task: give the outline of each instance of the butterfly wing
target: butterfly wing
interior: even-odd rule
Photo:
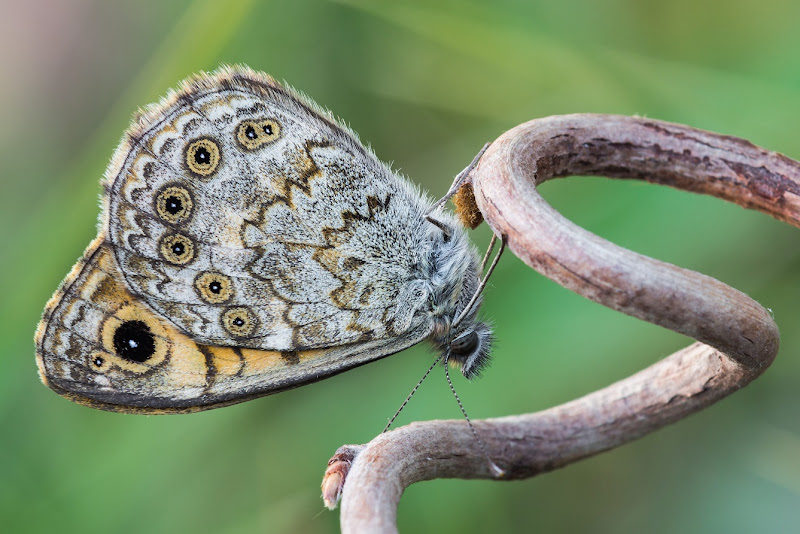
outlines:
[[[417,190],[391,172],[347,130],[307,100],[265,76],[244,69],[224,69],[212,76],[197,77],[140,117],[119,148],[106,175],[107,202],[105,227],[122,275],[133,293],[193,340],[206,344],[280,351],[295,351],[402,337],[409,346],[424,337],[431,329],[429,317],[422,312],[430,294],[421,266],[430,246],[429,233],[436,231],[423,217],[427,203]]]
[[[197,411],[231,404],[317,380],[403,349],[411,339],[425,337],[425,328],[418,328],[403,339],[393,338],[363,342],[329,348],[284,352],[204,345],[180,332],[173,324],[161,318],[127,289],[117,265],[111,245],[101,235],[92,244],[48,304],[36,334],[37,362],[42,380],[56,392],[79,403],[106,410],[141,413],[171,413]]]

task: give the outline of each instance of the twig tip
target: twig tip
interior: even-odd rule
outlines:
[[[353,461],[358,454],[365,446],[359,445],[344,445],[338,449],[334,455],[329,461],[321,485],[322,494],[321,495],[325,506],[330,510],[334,510],[340,501],[346,478]]]

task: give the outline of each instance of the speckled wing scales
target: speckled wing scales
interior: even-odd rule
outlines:
[[[109,245],[101,234],[92,244],[48,304],[36,335],[37,361],[42,379],[50,387],[71,400],[97,408],[115,411],[142,413],[171,413],[197,411],[226,405],[297,386],[401,350],[408,344],[398,339],[379,340],[324,349],[283,352],[203,345],[180,332],[170,323],[160,318],[126,288]],[[147,350],[148,357],[137,362],[137,350]],[[140,344],[136,347],[125,344],[134,339]],[[421,329],[412,336],[423,334]]]
[[[197,77],[156,107],[144,112],[119,149],[107,175],[108,200],[106,226],[121,271],[131,290],[181,331],[201,343],[281,351],[306,350],[401,336],[410,346],[426,335],[405,336],[426,320],[416,313],[429,297],[415,270],[426,232],[423,197],[384,166],[347,131],[311,103],[267,77],[243,69],[225,69],[212,76]]]

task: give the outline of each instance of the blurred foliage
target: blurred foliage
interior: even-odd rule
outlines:
[[[437,196],[483,144],[516,124],[540,116],[588,111],[646,115],[742,137],[800,159],[800,3],[787,0],[638,2],[633,0],[542,2],[515,1],[283,2],[40,0],[4,3],[0,35],[3,44],[0,129],[2,163],[0,345],[4,371],[0,376],[0,517],[5,532],[336,532],[339,514],[323,511],[317,488],[327,459],[340,444],[365,442],[376,434],[427,366],[433,353],[424,345],[320,383],[229,408],[188,416],[141,417],[92,411],[60,399],[38,383],[31,337],[44,304],[96,231],[98,180],[132,113],[193,72],[226,63],[244,63],[290,82],[345,119],[380,155]],[[549,182],[542,191],[555,206],[578,223],[626,247],[712,275],[743,290],[773,310],[784,339],[774,367],[752,385],[710,409],[637,442],[554,473],[515,483],[439,480],[410,487],[399,506],[401,531],[476,532],[787,532],[796,528],[800,503],[800,359],[797,231],[764,216],[712,199],[649,185],[593,177]],[[533,411],[574,398],[621,378],[688,343],[685,338],[595,305],[540,277],[508,253],[486,293],[484,315],[495,323],[498,340],[494,364],[480,381],[456,383],[467,409],[477,418]],[[402,415],[399,422],[461,416],[442,378],[434,373]],[[480,247],[489,239],[485,226],[474,233]]]

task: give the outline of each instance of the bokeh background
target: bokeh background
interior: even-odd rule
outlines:
[[[343,443],[363,443],[378,433],[430,362],[433,353],[424,345],[313,385],[228,408],[186,416],[129,416],[96,411],[67,402],[39,384],[32,337],[44,303],[96,232],[98,181],[135,108],[156,100],[186,75],[224,63],[244,63],[290,82],[345,119],[379,155],[438,197],[485,141],[526,120],[546,115],[580,112],[639,114],[739,136],[800,159],[800,3],[789,0],[670,1],[453,2],[186,1],[2,0],[0,27],[0,161],[2,165],[0,204],[0,522],[3,532],[282,532],[337,532],[338,512],[323,511],[318,485],[328,457]],[[547,183],[541,191],[561,212],[600,235],[640,252],[712,275],[746,292],[773,310],[782,332],[782,349],[774,365],[755,383],[709,409],[630,445],[523,483],[441,480],[410,486],[399,507],[399,526],[403,532],[795,532],[800,521],[800,255],[798,230],[724,202],[656,186],[597,178],[574,178]],[[529,412],[561,403],[625,377],[688,343],[688,339],[590,303],[540,276],[507,253],[486,293],[484,315],[495,323],[498,341],[493,366],[473,384],[457,378],[456,388],[474,418]],[[398,422],[461,417],[440,371],[420,389]],[[490,234],[482,227],[473,236],[484,247]]]

